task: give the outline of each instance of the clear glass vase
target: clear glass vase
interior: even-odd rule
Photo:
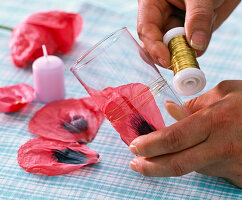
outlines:
[[[97,104],[106,117],[120,134],[125,143],[129,145],[134,138],[140,135],[147,134],[153,131],[158,130],[177,121],[171,117],[165,106],[165,102],[172,101],[182,106],[182,103],[168,84],[147,54],[143,50],[129,32],[125,26],[111,34],[102,40],[87,52],[81,56],[71,68],[72,72],[84,87],[89,94]]]

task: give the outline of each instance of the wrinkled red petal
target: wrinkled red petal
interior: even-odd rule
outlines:
[[[34,25],[45,27],[53,36],[55,40],[58,45],[58,52],[61,53],[68,53],[71,49],[73,43],[74,43],[75,39],[80,33],[82,29],[83,25],[83,19],[81,15],[77,13],[70,13],[54,10],[56,11],[45,12],[41,12],[33,14],[27,18],[26,23],[28,23]]]
[[[153,96],[149,89],[149,87],[140,83],[134,83],[112,88],[114,87],[109,87],[100,92],[96,91],[95,95],[93,89],[92,94],[95,101],[104,114],[106,118],[110,121],[115,129],[119,132],[121,137],[125,143],[129,145],[133,140],[140,135],[144,134],[146,133],[141,133],[146,130],[149,132],[156,130],[162,129],[165,125],[162,116]]]
[[[18,153],[18,162],[21,167],[24,168],[27,172],[52,176],[69,173],[82,167],[91,164],[99,162],[99,155],[93,150],[89,148],[84,144],[72,143],[66,143],[58,141],[50,140],[40,137],[30,140],[19,148]],[[62,150],[67,148],[85,154],[87,158],[86,162],[82,164],[69,164],[58,162],[54,159],[53,153],[53,149]]]
[[[85,98],[77,99],[70,99],[55,101],[48,104],[35,113],[34,117],[30,120],[29,125],[29,129],[33,134],[47,138],[61,141],[66,142],[88,142],[92,141],[95,137],[100,126],[104,118],[104,116],[95,103],[89,96]],[[82,131],[78,133],[72,133],[67,130],[63,127],[64,122],[68,123],[75,117],[83,117],[86,121],[88,125],[88,129],[86,131]]]
[[[3,87],[0,88],[0,112],[8,113],[11,112],[15,112],[21,109],[29,103],[34,100],[34,89],[30,86],[26,84],[22,83],[14,85]]]
[[[43,55],[43,53],[41,47],[44,43],[45,44],[49,54],[53,54],[57,49],[57,46],[54,40],[52,35],[47,32],[43,27],[40,27],[29,24],[27,24],[23,22],[16,26],[11,36],[9,46],[10,44],[11,52],[11,56],[12,60],[17,67],[26,67],[28,63],[32,62],[37,58]]]
[[[16,26],[13,31],[10,40],[9,44],[11,49],[11,56],[14,63],[17,67],[25,67],[28,63],[33,61],[37,58],[43,55],[41,47],[45,43],[47,50],[49,54],[60,53],[68,53],[71,49],[74,43],[75,39],[80,33],[82,29],[83,24],[83,20],[80,14],[61,12],[63,11],[50,11],[48,12],[41,12],[35,13],[31,15],[25,20]]]

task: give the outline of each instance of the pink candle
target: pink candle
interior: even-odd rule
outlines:
[[[62,99],[65,97],[64,76],[64,64],[61,59],[56,56],[48,55],[46,49],[45,45],[42,46],[44,55],[33,62],[33,74],[34,80],[35,96],[36,100],[47,103],[56,100]]]

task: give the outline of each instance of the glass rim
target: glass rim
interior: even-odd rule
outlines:
[[[73,73],[76,70],[81,69],[79,68],[83,67],[98,56],[101,53],[99,53],[96,55],[95,55],[87,61],[81,65],[79,66],[77,66],[79,63],[89,55],[103,43],[109,39],[113,36],[120,32],[127,31],[127,27],[123,27],[111,33],[98,42],[88,50],[79,56],[81,57],[70,67],[70,69]],[[106,49],[105,47],[104,50]],[[118,37],[117,39],[119,39]]]

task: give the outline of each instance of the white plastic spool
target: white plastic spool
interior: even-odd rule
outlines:
[[[175,89],[179,94],[187,96],[193,95],[199,92],[204,88],[206,84],[206,80],[205,75],[200,69],[194,68],[186,68],[176,73],[173,80],[173,84]],[[181,35],[185,35],[185,32],[184,27],[177,27],[170,30],[165,34],[163,38],[163,42],[168,46],[170,40],[176,36]]]

